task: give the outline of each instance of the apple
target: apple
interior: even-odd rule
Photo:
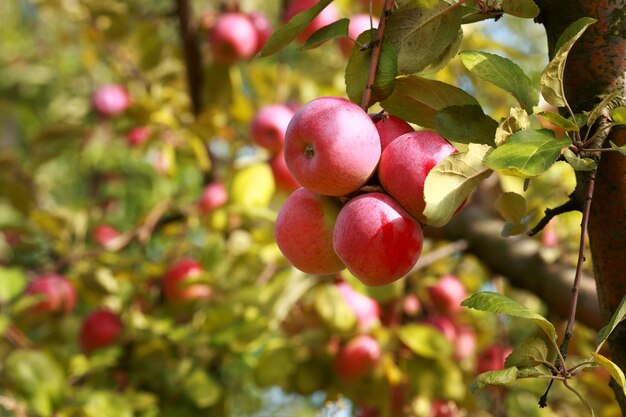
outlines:
[[[173,302],[188,301],[206,299],[210,297],[212,293],[211,289],[207,284],[199,283],[193,283],[189,282],[199,277],[202,272],[202,268],[200,264],[191,259],[182,259],[173,265],[165,274],[162,281],[162,286],[164,295],[167,300]]]
[[[225,64],[232,64],[238,61],[252,57],[257,51],[258,37],[256,28],[247,16],[241,13],[235,12],[221,14],[217,19],[209,35],[209,44],[215,61]]]
[[[255,52],[255,54],[259,52],[263,47],[267,41],[271,37],[273,30],[272,25],[268,18],[262,13],[257,11],[254,11],[247,14],[248,19],[249,19],[256,31],[257,37],[257,42]]]
[[[458,408],[453,402],[440,400],[434,400],[431,405],[431,412],[430,417],[456,417],[461,415],[458,410]]]
[[[283,151],[281,151],[272,158],[269,163],[273,175],[276,188],[286,192],[291,193],[301,187],[301,186],[292,175],[286,164]]]
[[[106,224],[102,224],[95,227],[92,232],[92,236],[94,240],[106,249],[110,249],[115,240],[120,236],[120,232],[112,226]]]
[[[225,205],[228,201],[228,193],[224,184],[220,181],[213,181],[205,186],[200,197],[198,204],[200,211],[204,214],[211,212]]]
[[[444,275],[438,280],[436,284],[428,287],[427,290],[431,304],[438,313],[445,315],[450,315],[459,312],[462,308],[460,304],[467,296],[467,292],[465,288],[458,278],[452,275]]]
[[[309,102],[300,108],[294,115],[287,129],[285,141],[285,160],[290,171],[294,177],[302,186],[320,194],[338,196],[351,193],[363,186],[374,173],[380,157],[380,140],[374,124],[365,111],[355,104],[343,98],[337,97],[320,97]]]
[[[504,364],[507,356],[511,354],[512,348],[505,344],[493,344],[479,353],[477,361],[477,372],[480,373],[504,369]]]
[[[127,134],[127,139],[130,146],[137,146],[146,141],[150,138],[151,133],[149,128],[145,126],[139,126],[130,130]]]
[[[388,284],[407,274],[416,263],[421,253],[423,242],[422,227],[388,195],[376,192],[361,195],[352,199],[343,207],[338,215],[333,235],[333,246],[336,253],[350,271],[366,285],[377,286]]]
[[[414,317],[418,315],[421,311],[421,303],[417,295],[413,294],[407,294],[402,303],[402,307],[404,314],[410,317]]]
[[[456,325],[456,336],[453,342],[454,356],[456,359],[461,360],[468,359],[474,356],[477,344],[477,339],[474,331],[469,325]]]
[[[126,88],[116,84],[106,84],[98,87],[93,94],[92,101],[93,106],[97,112],[104,116],[115,116],[124,112],[130,106],[130,97]]]
[[[444,316],[430,316],[421,321],[423,322],[421,323],[432,326],[436,328],[453,344],[457,337],[457,329],[455,325],[452,320],[448,317]]]
[[[367,332],[379,322],[380,310],[379,304],[373,299],[356,291],[346,282],[343,281],[336,284],[336,287],[344,300],[356,316],[358,325],[361,331]]]
[[[338,272],[346,267],[337,256],[333,249],[333,230],[336,218],[340,210],[340,205],[335,199],[315,193],[301,187],[289,196],[280,210],[275,223],[275,241],[283,254],[292,265],[306,273],[323,275]]]
[[[423,213],[425,207],[424,194],[424,184],[427,176],[431,169],[450,154],[456,152],[455,148],[442,137],[434,132],[428,131],[419,131],[405,134],[397,138],[387,146],[381,156],[378,171],[379,179],[383,187],[401,206],[422,223],[428,223]]]
[[[277,153],[283,149],[285,138],[285,134],[288,126],[294,114],[291,108],[281,104],[276,104],[263,107],[256,113],[250,125],[250,132],[252,140],[254,143],[268,150],[273,154]]]
[[[414,132],[413,127],[403,120],[393,115],[389,115],[379,116],[378,114],[370,115],[375,122],[375,125],[379,134],[382,151],[395,139],[404,134]]]
[[[554,227],[555,222],[557,218],[553,218],[544,228],[542,232],[541,239],[542,245],[545,247],[549,247],[551,248],[559,246],[559,238]]]
[[[320,12],[296,38],[299,42],[303,43],[315,32],[321,28],[339,20],[339,14],[335,5],[331,3]],[[297,14],[309,9],[315,5],[319,0],[291,0],[289,3],[284,16],[284,21],[287,22]]]
[[[338,375],[345,380],[353,380],[361,377],[371,372],[379,361],[382,355],[380,347],[377,341],[371,336],[364,334],[355,337],[340,349],[335,359],[334,367]]]
[[[360,34],[372,28],[377,28],[380,20],[374,16],[370,22],[370,14],[357,14],[357,15],[350,17],[348,32],[348,37],[339,38],[339,46],[344,56],[349,57],[351,54],[354,42]]]
[[[113,345],[119,340],[123,330],[123,326],[121,321],[117,314],[105,309],[100,309],[90,313],[83,322],[79,335],[79,343],[83,351],[87,352],[91,352],[95,350]]]
[[[77,297],[75,288],[68,279],[60,275],[52,274],[40,276],[31,281],[25,291],[26,295],[35,295],[43,298],[29,310],[38,313],[69,313],[74,309]]]

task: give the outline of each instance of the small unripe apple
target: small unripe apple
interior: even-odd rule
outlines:
[[[335,359],[335,369],[338,375],[345,380],[353,380],[361,377],[371,372],[379,361],[382,355],[380,347],[376,339],[368,335],[363,334],[355,337],[340,349]]]
[[[92,232],[92,236],[95,241],[105,248],[109,249],[115,240],[120,236],[120,232],[112,226],[106,224],[102,224],[95,227]]]
[[[344,300],[356,316],[359,328],[362,332],[367,332],[379,322],[380,310],[379,304],[373,299],[354,290],[347,282],[343,281],[336,284],[336,287]]]
[[[285,141],[285,157],[288,168],[295,178],[302,186],[320,194],[338,196],[352,193],[364,185],[374,172],[380,158],[380,140],[374,124],[365,111],[355,104],[343,98],[337,97],[321,97],[311,101],[303,106],[296,112],[288,126]]]
[[[116,84],[107,84],[98,87],[93,94],[92,101],[93,106],[97,112],[104,116],[115,116],[124,112],[130,104],[130,97],[126,88]]]
[[[256,31],[257,35],[257,42],[256,49],[255,53],[258,53],[263,47],[267,41],[271,37],[273,30],[272,25],[267,17],[263,13],[256,11],[252,11],[247,16],[249,20],[250,20]]]
[[[295,179],[289,170],[286,164],[283,151],[281,151],[270,160],[270,166],[273,175],[276,188],[286,192],[291,193],[301,187],[301,186]]]
[[[423,242],[422,227],[409,215],[388,195],[381,193],[367,193],[352,199],[342,208],[338,216],[333,235],[333,246],[336,253],[350,271],[366,285],[377,286],[388,284],[407,274],[415,264],[421,253]]]
[[[201,212],[205,214],[213,211],[225,205],[228,201],[228,193],[224,184],[220,181],[215,181],[206,185],[203,190],[198,205]]]
[[[196,300],[209,298],[212,294],[212,290],[207,284],[190,282],[199,277],[202,272],[202,268],[200,264],[191,259],[182,259],[173,265],[164,276],[162,283],[164,296],[169,301],[175,302]]]
[[[275,104],[263,107],[257,112],[251,123],[250,128],[251,137],[253,142],[275,154],[282,150],[284,145],[286,130],[294,114],[291,108],[281,104]]]
[[[480,373],[504,369],[504,364],[507,356],[512,353],[512,349],[510,346],[501,344],[495,344],[488,347],[479,354],[477,364],[477,372]]]
[[[252,57],[257,51],[258,39],[257,31],[253,24],[247,16],[240,13],[233,12],[226,13],[218,17],[209,35],[210,48],[215,60],[224,64],[232,64],[238,61]]]
[[[137,146],[143,143],[149,139],[151,134],[150,129],[145,126],[139,126],[130,130],[127,134],[127,139],[130,146]]]
[[[422,223],[428,223],[423,213],[425,207],[424,194],[424,183],[429,172],[441,161],[457,150],[439,135],[429,131],[419,131],[405,134],[397,138],[387,146],[381,156],[378,171],[380,182],[383,187],[401,206]]]
[[[330,274],[346,268],[334,252],[332,243],[335,221],[340,209],[340,204],[335,199],[315,193],[301,187],[289,196],[280,210],[275,223],[275,240],[282,253],[292,265],[304,272],[311,274]]]
[[[413,127],[403,120],[395,116],[391,115],[380,117],[377,115],[373,115],[375,120],[375,125],[379,134],[382,151],[395,139],[404,134],[414,132]]]
[[[374,16],[370,22],[370,14],[358,14],[349,18],[350,20],[348,31],[348,37],[339,38],[339,46],[344,56],[349,57],[352,51],[354,43],[353,39],[356,40],[360,34],[372,28],[377,28],[380,20]]]
[[[42,300],[35,304],[30,311],[38,313],[68,313],[72,311],[76,303],[76,290],[69,280],[63,276],[51,274],[52,275],[44,275],[36,278],[30,282],[25,292],[28,295],[36,295],[42,297]]]
[[[101,309],[92,312],[84,319],[79,335],[79,343],[82,350],[86,352],[90,352],[95,350],[113,345],[118,341],[122,333],[123,327],[121,320],[115,313],[105,309]]]
[[[321,28],[339,20],[339,14],[335,5],[331,3],[320,12],[298,36],[297,39],[299,42],[303,43],[315,32]],[[297,14],[309,9],[317,3],[317,0],[291,0],[286,10],[284,21],[288,21]]]
[[[436,284],[427,288],[427,290],[431,304],[438,313],[448,315],[459,312],[462,308],[460,304],[467,296],[467,292],[465,288],[458,278],[452,275],[444,275],[438,280]]]

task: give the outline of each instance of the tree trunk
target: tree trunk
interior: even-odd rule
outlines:
[[[626,0],[535,0],[542,10],[538,19],[546,28],[550,53],[552,57],[559,36],[567,26],[577,19],[587,16],[595,18],[599,21],[590,27],[575,45],[568,58],[564,79],[566,98],[575,112],[590,110],[598,101],[598,96],[617,90],[623,99],[626,77]],[[598,167],[589,225],[590,242],[599,303],[604,321],[608,321],[626,293],[626,158],[615,153],[604,153]],[[613,361],[626,371],[626,322],[623,322],[608,341]],[[613,381],[612,385],[623,415],[626,415],[626,399],[621,389]],[[614,129],[609,138],[619,145],[624,145],[626,138],[626,129]]]

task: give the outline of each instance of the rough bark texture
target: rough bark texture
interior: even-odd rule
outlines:
[[[589,110],[598,100],[596,96],[616,90],[624,97],[626,64],[626,0],[535,0],[542,10],[539,19],[546,28],[551,55],[559,36],[566,27],[578,18],[588,16],[598,19],[598,23],[591,26],[571,51],[566,67],[565,78],[566,97],[575,111]],[[626,293],[626,158],[613,153],[605,153],[600,162],[596,178],[596,187],[591,208],[589,231],[600,310],[606,323]],[[622,323],[608,342],[612,358],[622,369],[626,369],[626,323]],[[624,145],[626,133],[623,129],[613,131],[610,138],[618,144]],[[617,389],[613,383],[617,399],[624,415],[626,415],[626,400],[621,389]]]

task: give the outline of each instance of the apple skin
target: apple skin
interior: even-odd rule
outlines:
[[[200,283],[186,285],[185,281],[197,278],[202,271],[201,265],[192,259],[182,259],[173,265],[164,276],[162,282],[163,293],[166,299],[171,302],[183,302],[210,298],[212,291],[208,285]]]
[[[427,288],[427,290],[431,304],[438,313],[445,315],[451,315],[457,313],[462,310],[461,303],[467,296],[467,292],[465,288],[458,278],[452,275],[444,275],[438,280],[436,284]]]
[[[209,35],[209,44],[215,61],[229,65],[241,60],[247,59],[253,56],[257,50],[258,38],[257,31],[254,25],[246,15],[239,13],[234,12],[230,13],[226,13],[218,17]]]
[[[401,206],[422,223],[428,223],[423,213],[425,207],[424,194],[424,183],[429,172],[441,161],[457,150],[439,135],[429,131],[418,131],[402,135],[389,144],[382,153],[378,170],[379,179],[383,187]]]
[[[346,282],[338,282],[336,287],[344,300],[356,316],[359,329],[364,332],[368,332],[370,330],[379,322],[380,310],[379,304],[373,299],[356,291]]]
[[[300,34],[296,38],[298,42],[303,43],[317,30],[334,22],[339,19],[339,14],[335,5],[331,3],[320,12]],[[291,0],[286,10],[284,17],[284,21],[287,22],[297,14],[309,9],[315,5],[319,0]]]
[[[477,360],[477,372],[481,373],[489,371],[500,370],[504,369],[504,363],[507,356],[511,354],[512,349],[509,345],[494,344],[481,351]]]
[[[339,39],[339,44],[341,51],[345,57],[350,57],[354,44],[353,39],[357,39],[360,34],[372,28],[371,23],[373,23],[373,28],[377,28],[379,23],[379,19],[375,17],[372,17],[372,22],[370,22],[370,14],[358,14],[351,17],[348,30],[348,37],[343,37]]]
[[[384,117],[380,117],[375,123],[381,142],[381,147],[383,151],[395,139],[404,134],[414,132],[413,127],[403,120],[393,115],[389,115]],[[371,115],[371,116],[377,117],[377,115]]]
[[[272,35],[273,29],[272,25],[268,18],[262,13],[257,11],[254,11],[247,14],[248,19],[249,19],[256,31],[257,37],[257,42],[255,52],[255,54],[259,52],[263,47],[267,41]]]
[[[346,268],[333,249],[333,230],[337,216],[340,210],[340,205],[335,199],[315,193],[301,187],[289,196],[278,213],[275,224],[275,240],[280,250],[293,266],[306,273],[321,275],[335,273]]]
[[[253,142],[274,154],[279,152],[283,149],[286,131],[289,124],[294,114],[291,108],[281,104],[275,104],[263,107],[257,112],[250,125],[250,133]]]
[[[388,284],[407,274],[415,264],[420,256],[423,244],[423,234],[421,226],[396,203],[390,196],[382,193],[367,193],[352,199],[343,207],[338,215],[333,235],[333,246],[336,253],[350,271],[366,285],[377,286]]]
[[[345,195],[354,192],[364,185],[373,174],[380,158],[380,140],[374,124],[365,111],[355,104],[343,98],[337,97],[321,97],[311,101],[300,108],[293,117],[287,129],[285,141],[285,160],[290,171],[294,177],[302,186],[320,194],[335,196]]]
[[[198,204],[200,211],[204,214],[211,212],[225,205],[228,201],[229,197],[225,185],[220,181],[215,181],[206,185],[203,190],[200,198]]]
[[[70,313],[75,307],[77,297],[75,288],[68,279],[59,275],[51,274],[41,276],[36,278],[30,282],[25,292],[28,295],[36,295],[43,296],[43,299],[31,307],[30,311],[37,313]]]
[[[292,175],[287,166],[285,161],[284,152],[281,151],[270,160],[270,166],[274,179],[276,189],[289,193],[291,193],[301,187],[301,186]]]
[[[149,128],[144,126],[139,126],[130,130],[127,134],[127,138],[129,145],[133,147],[138,146],[146,141],[150,138],[151,133]]]
[[[361,334],[352,339],[345,345],[341,347],[335,359],[335,370],[342,380],[351,381],[370,373],[379,361],[382,355],[380,347],[377,341],[372,337],[365,334]]]
[[[92,103],[95,110],[100,114],[104,116],[110,117],[119,115],[125,111],[130,105],[130,95],[125,87],[115,84],[106,84],[98,87],[93,94],[92,99]]]
[[[117,314],[105,309],[100,309],[90,313],[83,322],[79,335],[79,343],[82,350],[86,352],[91,352],[95,350],[113,345],[119,340],[123,330],[123,326],[121,321]]]
[[[114,240],[120,236],[120,234],[118,230],[111,226],[106,224],[102,224],[95,227],[92,232],[92,236],[95,241],[105,248],[109,248],[112,244]]]

